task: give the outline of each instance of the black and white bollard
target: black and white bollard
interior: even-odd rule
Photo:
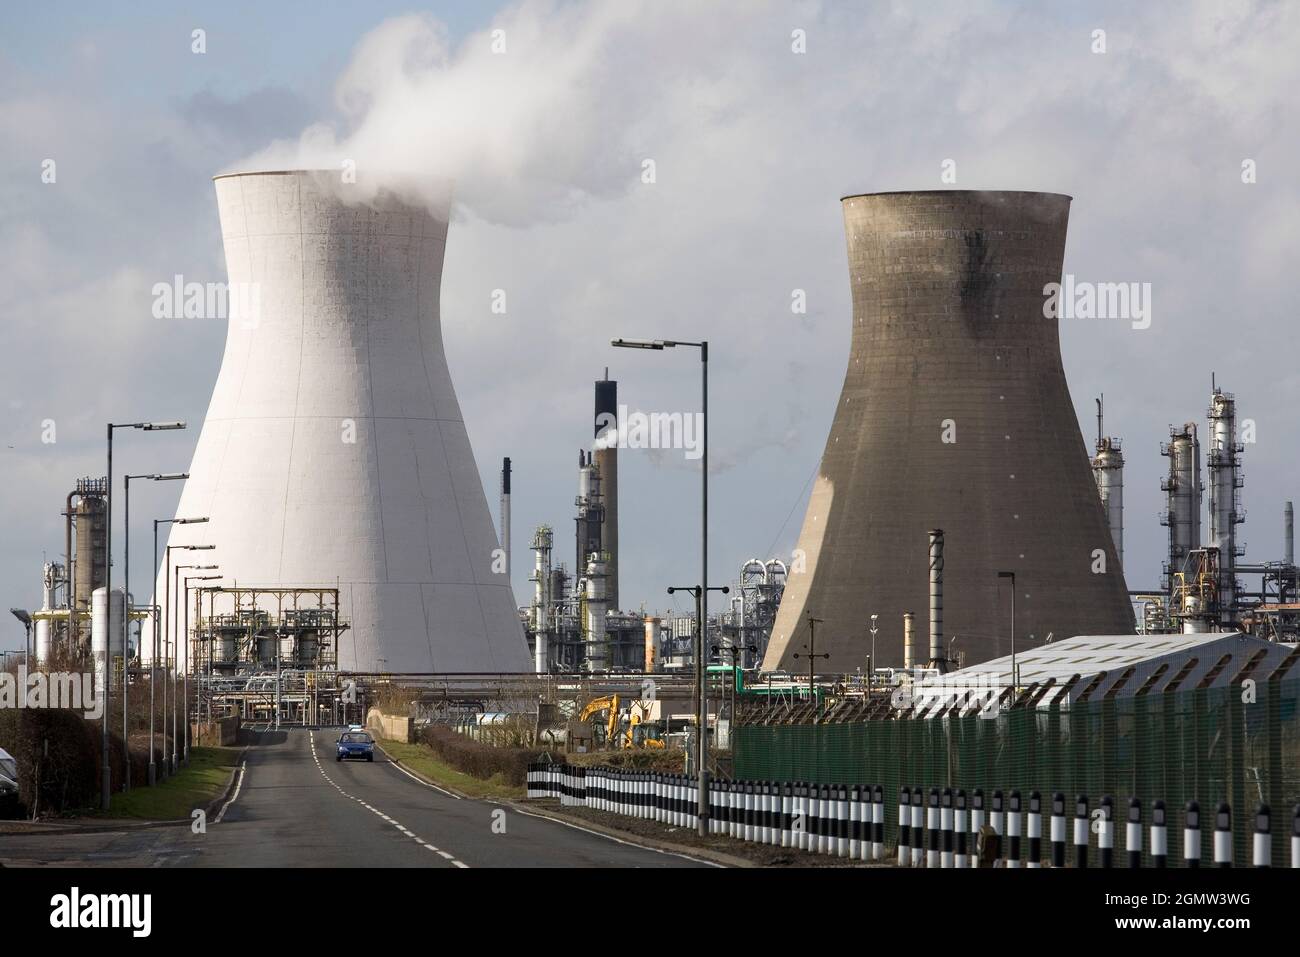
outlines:
[[[842,784],[838,786],[839,816],[836,855],[841,858],[846,858],[850,857],[852,829],[852,811],[856,802],[850,786]]]
[[[1085,869],[1088,865],[1089,828],[1088,799],[1083,795],[1077,795],[1074,824],[1075,864],[1076,868]]]
[[[898,810],[898,867],[910,867],[909,833],[910,829],[910,793],[908,788],[900,787]]]
[[[991,798],[990,818],[989,823],[994,832],[998,837],[1000,845],[1005,834],[1005,825],[1004,821],[1005,815],[1004,796],[1000,789],[994,791]]]
[[[798,803],[799,809],[798,818],[799,828],[797,846],[800,850],[809,851],[813,850],[814,836],[812,830],[812,796],[813,790],[812,785],[807,782],[802,782],[798,791],[799,796]]]
[[[1253,845],[1253,865],[1257,868],[1267,868],[1271,866],[1272,845],[1271,834],[1271,812],[1268,805],[1261,803],[1257,809],[1256,822]]]
[[[1228,868],[1232,867],[1233,852],[1231,826],[1231,812],[1228,803],[1220,803],[1216,812],[1214,840],[1214,859],[1216,867],[1223,868]]]
[[[1152,866],[1158,869],[1167,867],[1168,843],[1166,808],[1163,800],[1155,800],[1152,806],[1152,821],[1150,831]]]
[[[954,827],[955,846],[954,857],[954,867],[958,869],[964,869],[968,867],[967,853],[968,821],[968,809],[967,796],[964,789],[958,789],[955,796]]]
[[[1019,790],[1012,790],[1008,798],[1006,823],[1007,837],[1007,848],[1004,854],[1005,866],[1009,868],[1018,869],[1021,865],[1021,796]]]
[[[1103,869],[1114,867],[1114,839],[1115,835],[1114,814],[1114,802],[1112,796],[1104,795],[1101,802],[1101,814],[1099,842],[1101,865]]]
[[[1291,840],[1291,869],[1300,869],[1300,804],[1296,804],[1293,809],[1293,826]]]
[[[872,837],[871,860],[876,861],[882,861],[884,853],[884,794],[882,785],[875,785],[872,789]]]
[[[1185,866],[1189,868],[1196,868],[1200,867],[1201,847],[1201,834],[1199,804],[1195,801],[1188,801],[1185,808],[1184,845],[1183,855]]]
[[[912,830],[912,866],[918,868],[922,866],[925,847],[924,842],[924,826],[925,800],[921,787],[913,787],[912,792],[911,812]]]
[[[835,854],[835,789],[828,784],[822,784],[822,792],[818,798],[818,847],[823,854]]]
[[[1042,803],[1040,791],[1035,790],[1030,793],[1027,823],[1028,851],[1028,859],[1025,865],[1029,868],[1041,868],[1042,860]]]
[[[1128,865],[1131,870],[1141,868],[1142,850],[1142,807],[1140,799],[1136,797],[1130,798],[1126,829],[1126,850],[1128,858]]]
[[[978,867],[977,860],[978,836],[985,823],[984,794],[982,789],[976,789],[973,793],[971,799],[969,863],[971,867]]]
[[[848,856],[853,860],[863,859],[863,817],[864,809],[869,816],[869,803],[864,803],[862,799],[862,787],[858,785],[852,785],[849,792],[849,841]]]
[[[1050,821],[1050,839],[1052,851],[1052,867],[1057,868],[1065,867],[1066,824],[1065,817],[1065,795],[1061,792],[1055,792],[1052,799],[1052,805]]]
[[[938,869],[940,865],[940,842],[941,838],[940,823],[940,793],[938,787],[931,787],[928,796],[926,821],[927,837],[926,867],[932,869]]]
[[[940,865],[944,869],[951,869],[954,865],[954,810],[953,806],[954,800],[953,789],[945,787],[941,794],[941,805],[940,826],[942,835]]]

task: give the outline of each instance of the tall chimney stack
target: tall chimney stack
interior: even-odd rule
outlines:
[[[608,555],[605,571],[607,607],[612,610],[619,610],[618,568],[619,554],[618,521],[618,458],[617,381],[609,380],[607,368],[604,378],[596,382],[594,391],[595,463],[601,476],[604,513],[601,530],[601,542]]]

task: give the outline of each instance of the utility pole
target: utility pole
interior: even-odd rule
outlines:
[[[830,653],[815,654],[815,624],[824,623],[824,619],[817,618],[809,611],[808,616],[808,622],[810,634],[810,640],[808,645],[809,651],[805,656],[809,661],[809,688],[810,700],[814,703],[815,713],[819,715],[820,705],[816,698],[815,689],[815,661],[819,658],[829,659]],[[799,653],[795,653],[793,657],[797,659],[801,657]]]

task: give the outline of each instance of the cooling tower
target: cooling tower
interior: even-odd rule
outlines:
[[[872,614],[878,614],[877,666],[903,664],[903,613],[928,608],[928,531],[942,527],[945,539],[943,634],[945,651],[964,652],[968,664],[1010,653],[1010,591],[999,570],[1016,573],[1016,647],[1023,649],[1054,635],[1132,633],[1133,625],[1126,588],[1090,470],[1089,458],[1065,381],[1056,318],[1044,318],[1045,285],[1060,281],[1070,198],[1062,194],[940,191],[853,196],[843,199],[853,308],[851,347],[845,379],[763,667],[793,669],[795,652],[807,653],[809,612],[820,618],[815,653],[829,652],[826,671],[850,671],[867,664]]]
[[[230,316],[224,358],[176,515],[210,517],[208,524],[173,525],[169,544],[211,543],[216,551],[195,554],[219,564],[226,585],[340,587],[341,613],[351,624],[337,649],[342,669],[405,671],[529,671],[531,663],[489,510],[444,353],[438,305],[448,218],[386,191],[366,199],[350,194],[337,173],[275,172],[218,176],[215,183],[232,300],[245,304],[244,314]],[[173,552],[173,563],[190,561],[186,552]]]

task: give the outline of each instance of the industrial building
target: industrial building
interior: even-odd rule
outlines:
[[[336,650],[340,669],[409,671],[524,671],[530,667],[508,577],[495,563],[499,546],[444,353],[439,312],[439,295],[448,217],[386,190],[362,203],[333,172],[291,171],[230,174],[214,179],[229,278],[234,287],[257,289],[255,314],[231,314],[222,364],[176,515],[209,517],[206,525],[172,525],[168,545],[211,544],[226,582],[264,588],[337,587],[341,613],[352,623]],[[156,594],[166,593],[160,572]]]
[[[809,653],[808,617],[818,618],[816,654],[828,653],[826,671],[851,671],[868,663],[871,617],[880,618],[876,666],[903,662],[903,614],[925,609],[926,531],[943,528],[947,542],[944,636],[959,635],[967,662],[1009,653],[1011,586],[998,572],[1014,573],[1018,631],[1026,638],[1130,631],[1133,623],[1123,571],[1096,488],[1063,371],[1056,317],[1044,317],[1044,288],[1060,280],[1070,197],[1034,192],[936,191],[852,195],[843,200],[853,305],[851,345],[843,387],[763,667],[790,670],[797,652]]]

